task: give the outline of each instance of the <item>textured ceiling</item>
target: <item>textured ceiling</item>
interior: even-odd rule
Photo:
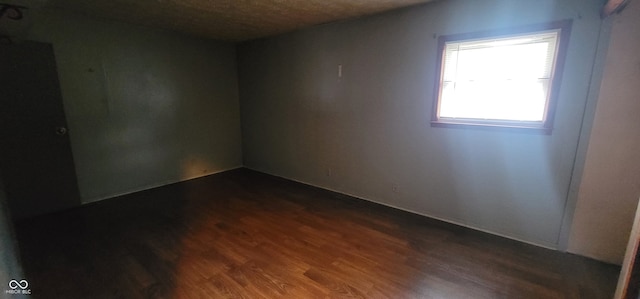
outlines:
[[[138,24],[174,30],[198,36],[224,40],[241,41],[292,31],[299,28],[362,16],[431,1],[434,0],[49,0],[47,6],[78,12],[91,16],[118,20]]]

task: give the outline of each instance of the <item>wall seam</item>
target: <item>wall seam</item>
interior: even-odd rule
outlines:
[[[611,23],[610,19],[601,20],[600,29],[596,43],[597,47],[592,60],[591,74],[588,85],[588,90],[587,99],[582,112],[582,120],[580,124],[580,131],[573,161],[567,195],[559,233],[557,238],[558,250],[565,252],[568,251],[569,240],[572,227],[575,210],[577,206],[579,191],[580,187],[591,135],[597,103],[598,101],[608,47],[610,39],[611,27]]]

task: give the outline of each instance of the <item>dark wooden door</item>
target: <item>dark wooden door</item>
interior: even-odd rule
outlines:
[[[50,44],[34,42],[22,42],[14,45],[0,45],[0,172],[5,185],[9,207],[13,218],[17,219],[51,212],[79,205],[80,201],[69,137],[62,101],[53,49]]]

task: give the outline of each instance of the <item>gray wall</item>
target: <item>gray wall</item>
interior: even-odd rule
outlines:
[[[640,1],[632,1],[621,14],[613,16],[611,39],[604,65],[604,73],[587,153],[583,177],[579,190],[572,231],[568,251],[614,263],[621,263],[623,258],[631,230],[640,193],[640,84],[640,53],[640,35],[637,30],[640,26]]]
[[[124,24],[91,19],[57,10],[44,10],[33,18],[28,39],[49,42],[54,46],[80,191],[83,203],[205,175],[241,166],[242,162],[235,44],[210,41],[187,37],[169,32]]]
[[[330,24],[276,37],[240,44],[238,54],[244,163],[247,167],[418,213],[548,247],[557,248],[583,114],[587,98],[600,25],[599,12],[601,1],[449,0],[347,22]],[[480,130],[433,128],[429,125],[435,76],[436,42],[435,36],[552,21],[562,19],[574,20],[553,135],[540,135]],[[343,78],[337,76],[337,65],[343,65]]]

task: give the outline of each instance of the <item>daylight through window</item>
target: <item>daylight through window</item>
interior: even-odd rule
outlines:
[[[440,37],[440,59],[438,92],[433,123],[438,124],[479,125],[497,127],[532,128],[546,129],[550,132],[555,93],[554,89],[559,82],[558,73],[561,53],[561,36],[565,34],[563,26],[545,26],[551,28],[506,35],[492,36],[488,33],[477,37],[470,35]]]

